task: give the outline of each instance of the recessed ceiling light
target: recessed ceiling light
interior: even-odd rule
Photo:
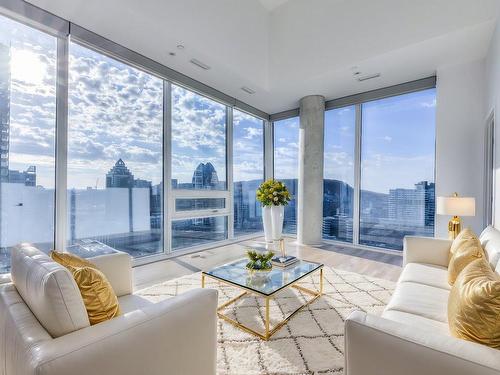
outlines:
[[[241,87],[241,91],[242,90],[247,93],[250,94],[254,94],[255,92],[256,91],[246,86],[242,86],[244,87]]]
[[[210,68],[211,67],[202,62],[194,58],[190,60],[191,63],[205,70],[209,70]]]
[[[174,52],[169,52],[169,55],[172,56],[176,56],[176,53]]]
[[[377,73],[373,74],[361,76],[360,76],[356,79],[360,82],[372,79],[377,78],[381,76],[381,73]]]

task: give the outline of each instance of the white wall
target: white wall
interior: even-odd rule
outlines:
[[[484,142],[486,118],[485,113],[485,62],[482,60],[458,65],[441,67],[437,71],[436,144],[436,196],[446,196],[456,192],[463,196],[476,197],[476,217],[463,217],[463,225],[470,227],[478,233],[483,229],[484,163]],[[449,217],[436,215],[436,237],[447,237],[447,224]]]
[[[496,227],[500,227],[500,125],[499,121],[500,95],[500,22],[498,22],[493,36],[491,42],[489,51],[485,62],[486,78],[486,114],[489,116],[492,112],[495,113],[496,131],[495,137],[496,141],[495,147],[496,163],[497,168],[495,172],[493,193],[496,202],[493,209],[494,217],[494,223]]]

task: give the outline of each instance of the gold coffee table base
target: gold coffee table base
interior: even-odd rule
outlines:
[[[293,284],[289,286],[312,296],[312,298],[295,310],[283,320],[273,327],[270,327],[270,300],[274,298],[281,290],[269,296],[247,289],[235,284],[202,273],[202,288],[205,288],[205,278],[208,277],[221,283],[225,284],[245,290],[244,292],[226,302],[218,307],[217,310],[218,317],[228,322],[246,332],[254,335],[266,341],[281,328],[297,313],[320,297],[323,293],[323,268],[320,268],[320,286],[319,291],[309,289],[299,285]],[[221,312],[223,310],[243,297],[250,294],[254,294],[260,297],[263,297],[265,301],[265,317],[264,321],[265,325],[265,332],[259,332],[233,319]],[[296,281],[296,283],[301,280],[300,279]]]

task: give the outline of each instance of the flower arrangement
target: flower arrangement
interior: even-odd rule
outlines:
[[[274,253],[270,251],[266,253],[260,253],[254,250],[247,250],[247,254],[249,261],[246,266],[249,270],[271,270],[272,266],[271,260],[274,255]]]
[[[286,206],[291,199],[291,195],[283,182],[271,179],[262,183],[257,190],[256,196],[258,201],[262,203],[263,206]]]

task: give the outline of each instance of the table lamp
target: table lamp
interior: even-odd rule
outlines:
[[[475,198],[471,197],[459,197],[458,193],[454,193],[452,197],[437,197],[437,207],[436,211],[438,215],[450,215],[452,217],[448,224],[448,235],[451,240],[455,239],[461,230],[461,221],[460,216],[475,216]]]

